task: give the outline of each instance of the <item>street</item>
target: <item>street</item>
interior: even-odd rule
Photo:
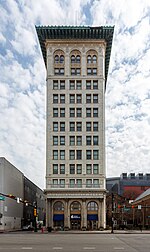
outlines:
[[[103,233],[97,234],[83,234],[53,233],[41,234],[43,233],[17,232],[13,232],[15,233],[0,234],[0,251],[8,252],[13,251],[17,252],[20,251],[37,251],[35,252],[56,251],[81,252],[85,251],[104,252],[122,251],[127,252],[150,252],[150,235],[141,233],[135,234],[101,234]]]

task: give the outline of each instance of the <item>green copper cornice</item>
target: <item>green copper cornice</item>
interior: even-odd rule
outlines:
[[[102,39],[106,41],[106,45],[105,66],[105,78],[107,82],[107,78],[109,65],[111,50],[113,37],[114,27],[108,26],[100,26],[96,27],[84,26],[36,26],[36,29],[41,48],[45,64],[46,66],[46,49],[45,44],[46,40],[51,40],[60,39],[64,40],[66,39],[75,40],[73,39],[80,40],[84,39],[88,40],[92,39],[93,40]]]

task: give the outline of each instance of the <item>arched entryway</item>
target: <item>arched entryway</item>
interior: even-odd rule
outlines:
[[[92,201],[88,203],[87,208],[87,226],[88,230],[97,230],[98,228],[98,204],[94,201]]]
[[[53,208],[53,224],[54,228],[59,229],[63,229],[64,225],[64,204],[60,201],[58,201],[54,203]]]
[[[71,203],[70,208],[70,217],[71,229],[74,230],[80,230],[81,228],[81,204],[79,202],[75,201]]]

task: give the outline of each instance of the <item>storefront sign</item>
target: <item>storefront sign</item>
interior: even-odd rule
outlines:
[[[81,215],[79,214],[71,214],[71,220],[80,220],[81,219]]]

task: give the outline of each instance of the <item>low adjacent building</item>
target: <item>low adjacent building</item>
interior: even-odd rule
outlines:
[[[44,224],[45,218],[45,196],[42,190],[34,184],[34,183],[24,176],[25,175],[21,172],[7,160],[3,157],[0,157],[0,175],[1,173],[0,180],[0,231],[9,230],[17,230],[21,228],[26,225],[35,226],[35,218],[37,222],[43,222]],[[37,216],[35,216],[34,211],[36,207]]]

